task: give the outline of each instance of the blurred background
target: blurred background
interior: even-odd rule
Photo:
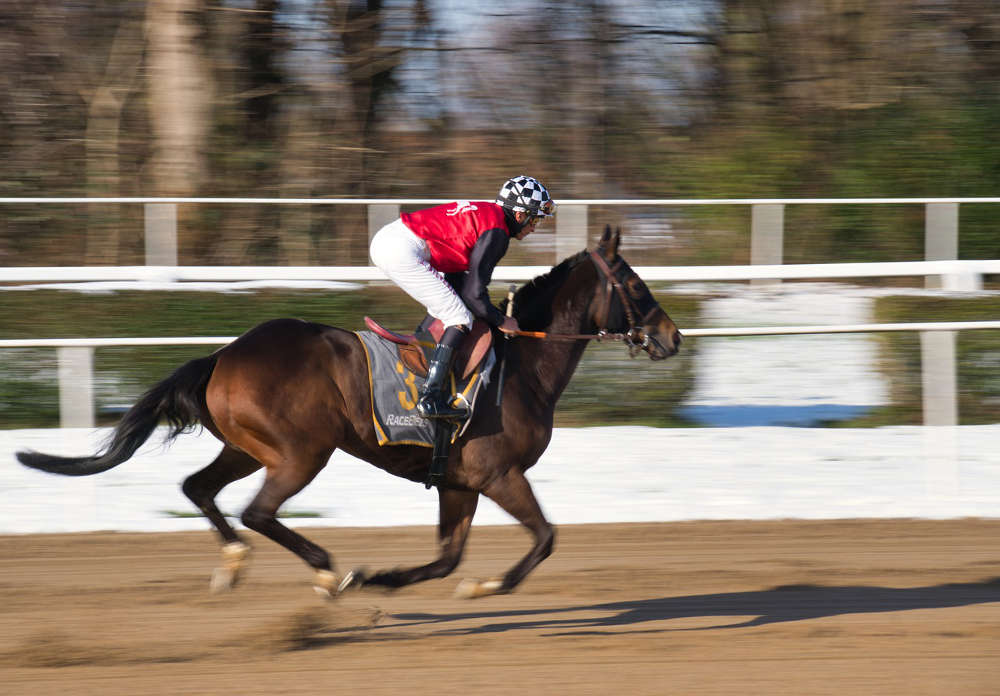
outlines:
[[[982,0],[518,0],[498,3],[443,0],[40,0],[0,5],[0,196],[490,197],[506,178],[526,171],[543,181],[557,198],[994,196],[1000,177],[1000,5]],[[241,207],[183,206],[180,211],[179,264],[368,264],[364,207]],[[0,227],[0,261],[3,265],[142,264],[141,206],[5,206]],[[923,214],[920,208],[826,206],[789,209],[785,262],[922,260]],[[649,235],[669,230],[659,246],[671,263],[748,263],[748,209],[718,208],[591,211],[594,228],[628,215]],[[960,258],[996,258],[1000,249],[997,206],[963,206]]]
[[[367,198],[491,198],[506,178],[523,172],[540,178],[556,198],[732,198],[994,196],[1000,182],[1000,5],[982,0],[509,0],[503,3],[448,0],[42,0],[0,4],[0,196]],[[240,296],[119,292],[98,302],[63,292],[3,293],[0,332],[6,337],[209,335],[239,333],[258,321],[283,313],[360,329],[361,306],[379,306],[379,316],[402,329],[419,319],[418,310],[390,289],[369,286],[355,293],[261,292]],[[366,206],[187,205],[178,206],[179,265],[368,265]],[[0,266],[141,265],[144,261],[142,205],[5,205],[0,210]],[[637,265],[747,264],[750,259],[750,210],[747,206],[589,207],[590,240],[608,223],[624,225],[626,255]],[[924,260],[924,206],[787,206],[783,234],[785,263]],[[631,419],[650,424],[691,424],[674,409],[693,388],[697,340],[669,367],[644,365],[628,373],[648,402],[645,408],[613,403],[623,375],[587,361],[567,397],[567,421]],[[6,351],[0,377],[0,427],[51,424],[57,421],[52,351]],[[100,349],[98,396],[106,418],[170,367],[204,349]],[[881,338],[877,369],[888,375],[891,413],[864,410],[866,424],[919,422],[919,369],[915,335]],[[976,394],[962,417],[992,420],[1000,405],[1000,358],[992,332],[969,332],[961,337],[963,394]],[[874,313],[883,321],[995,319],[997,302],[939,298],[879,298]],[[959,259],[1000,258],[1000,205],[962,204]],[[706,296],[689,293],[660,298],[680,327],[699,325]],[[508,263],[552,264],[552,235],[512,249]]]

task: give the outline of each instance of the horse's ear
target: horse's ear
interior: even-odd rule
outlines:
[[[610,225],[606,225],[605,230],[598,245],[598,249],[604,258],[609,262],[613,261],[617,255],[620,242],[620,227],[612,232]]]

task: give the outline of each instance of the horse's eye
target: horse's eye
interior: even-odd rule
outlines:
[[[626,282],[626,286],[630,295],[635,299],[639,299],[645,296],[648,292],[647,286],[645,284],[638,276],[634,276]]]

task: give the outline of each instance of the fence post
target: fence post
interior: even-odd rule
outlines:
[[[927,203],[925,207],[925,259],[930,261],[935,260],[954,260],[958,258],[959,210],[959,203]],[[964,291],[975,291],[982,290],[982,275],[977,273],[954,273],[937,276],[927,276],[924,281],[927,288]]]
[[[784,204],[752,204],[751,209],[751,265],[779,265],[783,263],[783,228]],[[751,285],[767,285],[781,283],[781,279],[751,279]]]
[[[942,426],[955,426],[958,421],[956,366],[956,331],[920,331],[921,356],[923,420],[925,425]]]
[[[146,203],[144,208],[145,265],[172,266],[177,266],[177,205],[172,203],[167,204],[157,203]]]
[[[957,433],[958,418],[956,364],[956,345],[957,331],[922,331],[920,335],[922,372],[923,434],[924,452],[923,450],[925,484],[929,499],[938,502],[956,494],[958,487],[958,473],[959,447]]]
[[[559,207],[558,213],[555,217],[555,263],[559,263],[564,259],[588,247],[588,206],[583,204],[577,205],[565,204]]]
[[[77,427],[93,428],[95,424],[93,385],[93,347],[61,347],[57,349],[60,426],[64,428]]]
[[[925,260],[931,261],[942,260],[954,260],[958,258],[958,225],[959,207],[957,203],[926,203],[925,208]],[[937,289],[944,288],[947,281],[945,276],[926,276],[925,281],[925,287]]]

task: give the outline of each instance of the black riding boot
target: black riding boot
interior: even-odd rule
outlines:
[[[450,389],[445,389],[449,374],[454,353],[465,334],[465,328],[452,326],[446,329],[429,363],[427,378],[420,390],[416,409],[423,418],[433,419],[464,418],[467,414],[467,409],[455,409],[450,404],[451,396]]]

